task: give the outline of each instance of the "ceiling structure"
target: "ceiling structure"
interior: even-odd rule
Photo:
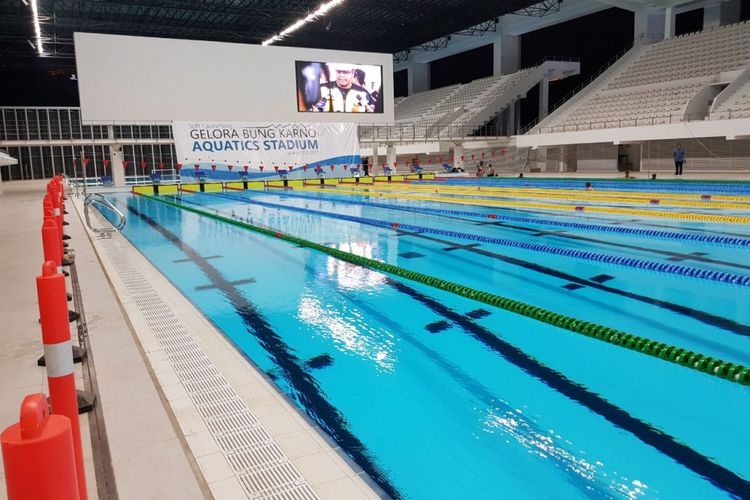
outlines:
[[[259,44],[320,6],[320,0],[0,0],[0,63],[4,66],[42,64],[54,67],[72,67],[74,63],[72,34],[77,31],[127,35]],[[560,5],[558,0],[347,0],[325,16],[303,27],[275,45],[395,53],[411,48],[431,49],[431,43],[452,33],[481,34],[494,29],[494,19],[508,13],[539,16]],[[36,1],[45,56],[38,55],[32,8]]]

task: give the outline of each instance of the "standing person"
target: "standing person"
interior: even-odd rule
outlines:
[[[682,175],[683,171],[683,166],[685,159],[685,151],[679,143],[678,143],[673,151],[673,157],[675,165],[675,175]]]

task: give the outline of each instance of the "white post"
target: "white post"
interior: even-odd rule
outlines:
[[[122,161],[124,160],[124,156],[121,145],[110,145],[110,167],[112,175],[113,185],[115,187],[125,187],[125,169],[123,168]]]
[[[461,144],[456,144],[453,149],[453,167],[457,169],[464,169],[464,148]]]
[[[388,145],[386,151],[386,163],[389,167],[394,168],[394,162],[395,164],[397,160],[396,153],[396,149],[394,145]]]
[[[675,13],[673,7],[667,7],[665,10],[664,38],[667,39],[674,37],[675,31]]]
[[[408,67],[407,73],[408,93],[409,96],[426,91],[430,89],[430,63],[425,63],[411,62]]]
[[[539,110],[538,115],[540,121],[548,115],[549,105],[549,80],[543,77],[539,84]]]

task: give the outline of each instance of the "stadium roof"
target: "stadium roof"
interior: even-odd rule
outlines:
[[[244,43],[258,43],[280,31],[319,6],[321,0],[0,0],[0,60],[6,65],[40,57],[36,50],[33,4],[37,5],[41,34],[47,62],[53,65],[71,66],[73,57],[72,34],[77,31],[142,36],[191,39]],[[458,32],[466,35],[481,34],[494,27],[494,18],[529,7],[528,15],[541,15],[535,6],[540,0],[347,0],[324,17],[309,24],[277,44],[294,46],[394,53]],[[559,0],[545,0],[543,4]]]

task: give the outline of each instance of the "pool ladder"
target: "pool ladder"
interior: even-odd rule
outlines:
[[[86,224],[90,230],[96,234],[101,238],[109,238],[113,232],[121,231],[125,226],[127,221],[123,213],[106,198],[102,194],[96,193],[90,193],[84,199],[84,213]],[[118,218],[118,222],[109,227],[99,228],[93,226],[90,219],[89,209],[92,204],[97,204],[113,212]]]

